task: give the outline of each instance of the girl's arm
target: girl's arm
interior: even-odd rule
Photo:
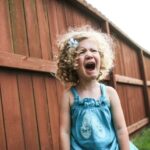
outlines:
[[[70,150],[70,103],[69,96],[69,92],[68,92],[66,93],[65,93],[63,98],[60,103],[60,150]]]
[[[116,131],[119,144],[121,150],[127,150],[131,149],[129,147],[129,139],[127,127],[125,121],[123,112],[120,101],[119,97],[116,91],[116,90],[111,87],[107,87],[107,91],[110,101],[112,113],[113,120]]]

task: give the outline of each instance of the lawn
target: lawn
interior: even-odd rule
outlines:
[[[137,134],[131,138],[131,140],[134,144],[135,145],[137,146],[139,150],[150,150],[150,126],[146,128],[141,131]]]

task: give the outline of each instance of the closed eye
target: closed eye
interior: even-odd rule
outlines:
[[[94,49],[90,49],[90,51],[96,53],[94,52],[98,52],[98,50]]]
[[[79,56],[81,54],[83,54],[88,50],[84,49],[79,49],[78,52]]]
[[[87,49],[83,48],[80,49],[79,48],[77,52],[79,55],[84,54],[87,52]],[[90,49],[90,52],[95,53],[99,52],[98,51],[97,49]]]

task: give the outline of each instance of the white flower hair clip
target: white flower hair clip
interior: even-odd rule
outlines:
[[[79,42],[75,39],[74,38],[70,38],[67,43],[68,44],[68,48],[77,48],[79,46]]]

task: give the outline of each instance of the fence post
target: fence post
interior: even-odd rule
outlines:
[[[109,81],[111,86],[115,88],[116,90],[116,82],[114,69],[112,69],[112,71],[110,73],[110,81]],[[109,23],[110,22],[106,21],[102,24],[102,27],[103,31],[110,35],[110,30]]]
[[[148,115],[149,121],[150,119],[150,103],[148,94],[148,90],[147,81],[146,72],[144,60],[143,52],[141,49],[139,52],[139,63],[141,70],[141,74],[144,85],[143,86],[144,95],[144,99],[146,114]]]

